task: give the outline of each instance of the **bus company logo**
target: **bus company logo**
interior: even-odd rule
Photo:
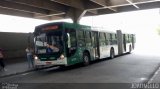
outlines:
[[[18,84],[8,83],[1,83],[1,89],[18,89]]]
[[[158,83],[148,83],[144,84],[140,83],[133,83],[131,87],[131,88],[136,89],[140,89],[138,88],[142,89],[140,88],[145,89],[159,89],[160,87]]]

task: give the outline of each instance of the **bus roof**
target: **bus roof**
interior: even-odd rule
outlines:
[[[86,27],[90,27],[92,26],[82,25],[74,23],[64,22],[50,22],[52,23],[48,23],[36,26],[36,28],[39,27],[47,26],[54,25],[59,25],[63,24],[70,25],[76,25]]]
[[[53,23],[48,23],[36,26],[35,29],[34,33],[35,32],[41,31],[38,29],[40,28],[44,28],[48,26],[59,25],[57,26],[61,25],[65,26],[67,28],[73,28],[74,29],[79,28],[83,30],[83,29],[86,30],[91,30],[91,26],[83,25],[78,24],[74,23],[64,22],[51,22]]]
[[[56,25],[63,25],[67,28],[73,28],[78,29],[76,28],[83,30],[96,31],[102,32],[115,33],[115,31],[111,31],[110,29],[99,27],[93,27],[85,25],[78,24],[74,23],[64,22],[50,22],[52,23],[48,23],[40,25],[35,27],[35,32],[39,31],[38,30],[38,28],[42,28],[47,26]]]

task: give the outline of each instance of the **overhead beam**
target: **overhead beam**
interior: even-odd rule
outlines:
[[[24,12],[11,9],[5,8],[0,8],[0,14],[10,15],[24,17],[33,18],[33,13]]]
[[[77,1],[73,0],[50,0],[64,5],[70,6],[72,8],[80,9],[81,10],[85,10],[86,9],[84,5],[85,1],[86,0],[75,0]],[[97,14],[97,11],[93,10],[95,11],[91,10],[93,11],[89,11],[90,13]]]
[[[106,7],[111,3],[106,3],[109,1],[103,0],[89,0],[91,1],[104,7]],[[117,9],[108,7],[108,9],[112,10],[113,11],[117,12]]]
[[[155,2],[160,0],[130,0],[134,3],[142,3],[140,2],[144,3]]]
[[[137,9],[134,7],[129,5],[118,7],[118,13],[132,11],[140,10],[151,9],[156,8],[160,8],[160,0],[159,2],[155,2],[145,3],[137,4],[137,6],[141,9]],[[107,14],[109,14],[114,13],[112,12],[108,10],[108,11],[105,9],[99,9],[98,11],[98,15]]]
[[[131,1],[134,1],[132,0],[125,0],[128,2],[136,8],[139,9],[139,7]]]
[[[66,8],[68,7],[61,4],[56,3],[49,0],[6,0],[8,1],[17,3],[30,6],[41,8],[51,10],[53,11],[66,12]]]
[[[56,20],[63,19],[63,16],[52,16],[51,15],[50,20]]]
[[[0,0],[0,6],[1,8],[5,8],[12,9],[25,12],[35,13],[44,14],[48,14],[49,12],[49,10],[47,10],[39,8],[29,6],[16,3],[12,2],[9,2],[4,0]]]
[[[142,4],[137,4],[138,7],[140,7],[140,10],[147,9],[160,8],[160,1],[157,0],[157,2],[144,3],[143,4],[141,3]]]
[[[142,9],[140,8],[150,7],[147,5],[152,5],[156,4],[158,8],[160,5],[160,1],[158,0],[76,0],[78,1],[72,0],[56,0],[50,1],[52,0],[0,0],[0,9],[2,12],[0,11],[1,14],[5,13],[7,14],[20,16],[41,19],[51,20],[58,16],[61,18],[70,17],[72,18],[74,22],[78,23],[81,17],[85,15],[86,13],[87,15],[102,14],[99,12],[103,11],[104,14],[109,13],[120,12],[134,10],[138,10],[135,8],[139,8],[140,11]],[[9,11],[4,11],[4,10],[8,10]],[[142,5],[146,4],[145,5],[145,6]],[[154,5],[153,7],[155,7]],[[134,6],[131,6],[132,5]],[[95,14],[92,14],[93,13]]]
[[[111,3],[107,6],[113,7],[117,7],[122,6],[132,5],[126,0],[109,0],[107,1]],[[131,3],[135,4],[148,3],[152,2],[156,2],[156,0],[130,0],[131,2]],[[158,1],[159,0],[157,0],[157,1]]]
[[[106,2],[110,2],[109,3],[107,6],[103,7],[96,6],[92,5],[88,5],[87,8],[89,10],[95,10],[109,8],[119,8],[117,7],[132,5],[125,0],[109,0]],[[159,0],[133,0],[133,4],[137,4],[135,5],[139,4],[148,3],[155,2],[159,2]],[[88,4],[89,4],[89,3],[88,2]]]
[[[65,14],[66,13],[61,13],[53,14],[55,13],[51,14],[51,13],[47,15],[41,14],[34,14],[34,18],[40,19],[41,18],[48,17],[61,15]]]
[[[75,0],[77,1],[73,0],[50,0],[64,5],[65,5],[79,9],[84,10],[85,8],[84,7],[83,0]]]
[[[123,6],[118,8],[120,14],[120,12],[134,11],[139,10],[151,9],[156,8],[160,8],[160,2],[152,2],[150,3],[144,3],[142,4],[143,3],[139,4],[136,5],[140,8],[139,9],[133,8],[135,7],[127,6]]]
[[[12,9],[4,8],[0,8],[0,14],[10,15],[14,16],[25,17],[30,18],[34,18],[34,17],[34,13],[25,12]],[[54,19],[49,17],[44,17],[42,18],[35,18],[36,19],[50,20]]]
[[[110,6],[120,5],[125,3],[125,4],[129,3],[125,0],[111,0],[105,1],[108,3],[104,3],[106,4],[102,6],[103,3],[101,1],[101,4],[94,3],[97,2],[93,0],[94,1],[88,0],[90,1],[86,1],[85,5],[86,3],[86,9],[89,10],[95,10],[107,8],[114,8],[116,7],[112,7]],[[96,1],[98,2],[98,0]]]
[[[63,19],[63,16],[45,16],[43,17],[44,16],[38,18],[36,16],[35,19],[40,19],[52,21],[50,20],[56,20]]]
[[[92,13],[96,15],[98,14],[98,11],[96,10],[89,10],[88,12]]]
[[[128,6],[128,5],[131,5],[130,3],[129,4],[127,0],[119,0],[118,2],[117,0],[110,0],[111,3],[113,4],[110,7],[120,7],[120,6]],[[151,3],[151,2],[157,2],[158,0],[132,0],[132,2],[131,3],[133,3],[133,4],[143,4],[143,3]],[[130,1],[131,1],[131,0]],[[117,1],[117,2],[116,1]]]

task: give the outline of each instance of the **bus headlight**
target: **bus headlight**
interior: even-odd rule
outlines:
[[[63,54],[60,56],[61,61],[62,60],[65,58]]]
[[[40,59],[36,56],[34,56],[35,61],[36,60],[38,60]]]

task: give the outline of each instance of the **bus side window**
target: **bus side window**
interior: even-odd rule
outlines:
[[[106,45],[109,45],[109,34],[107,33],[105,33],[106,37]]]
[[[118,44],[117,38],[117,34],[115,34],[115,44]]]
[[[112,44],[117,44],[117,35],[116,34],[112,34]]]
[[[133,38],[133,43],[136,43],[136,38],[134,34],[133,33],[133,37],[132,40]]]
[[[92,44],[91,35],[89,31],[86,31],[85,37],[86,45],[87,46],[91,46]]]
[[[109,42],[111,46],[113,44],[112,39],[112,34],[110,32],[109,36],[110,34],[109,38]]]
[[[125,34],[126,42],[127,44],[128,42],[128,34]]]
[[[96,46],[94,44],[95,40],[94,37],[94,33],[92,31],[91,34],[92,46]]]
[[[128,33],[128,43],[130,43],[130,35]]]
[[[97,43],[96,32],[91,31],[93,32],[91,34],[92,42],[92,46],[97,47]]]
[[[129,42],[129,34],[127,35],[128,39],[128,44]]]
[[[105,43],[106,40],[105,33],[102,33],[101,31],[100,36],[100,46],[102,46],[106,45],[106,41]]]
[[[132,41],[132,34],[130,34],[130,44]]]
[[[85,46],[84,36],[84,32],[82,31],[77,31],[78,35],[77,33],[78,37],[77,35],[78,39],[78,46],[82,47]]]

